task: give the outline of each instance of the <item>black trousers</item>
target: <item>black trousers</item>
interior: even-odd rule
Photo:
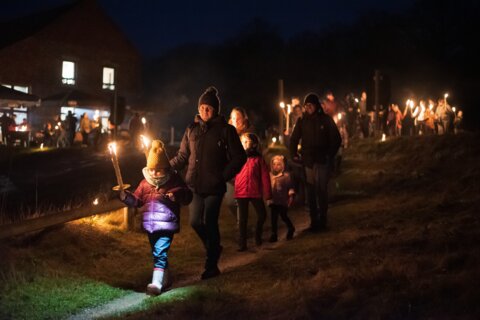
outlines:
[[[289,231],[293,230],[294,228],[292,223],[287,214],[288,210],[288,207],[284,207],[286,206],[272,204],[271,206],[270,204],[271,212],[271,225],[272,235],[277,235],[278,227],[278,216],[279,218],[279,215],[286,225]]]
[[[239,247],[246,247],[247,241],[248,212],[248,206],[249,202],[251,202],[257,214],[257,220],[255,232],[255,240],[257,245],[261,244],[262,240],[263,226],[266,219],[266,209],[262,198],[237,198],[238,208],[239,237]]]

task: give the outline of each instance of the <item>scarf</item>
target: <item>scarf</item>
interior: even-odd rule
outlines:
[[[148,168],[144,167],[142,171],[143,174],[148,183],[154,186],[158,189],[159,188],[167,182],[170,178],[170,174],[168,171],[167,174],[165,176],[161,177],[155,177],[151,176],[149,172],[148,173]]]

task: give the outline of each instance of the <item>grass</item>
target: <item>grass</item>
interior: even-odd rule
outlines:
[[[15,287],[10,288],[0,301],[0,319],[58,319],[63,318],[69,315],[73,312],[82,310],[84,308],[99,305],[127,294],[123,290],[109,286],[103,283],[84,278],[67,277],[58,276],[35,276],[28,281],[24,282],[17,282]]]
[[[255,255],[252,262],[233,264],[220,277],[201,282],[197,280],[202,270],[204,253],[196,236],[188,225],[187,210],[182,210],[182,232],[176,236],[169,256],[176,287],[159,297],[151,298],[125,312],[113,314],[110,318],[145,319],[155,318],[170,319],[246,319],[388,318],[401,319],[434,318],[479,318],[480,310],[477,300],[480,295],[480,219],[477,212],[480,204],[480,182],[478,136],[460,136],[404,138],[383,143],[362,141],[346,152],[341,175],[336,178],[329,215],[330,231],[318,234],[299,232],[293,240],[274,247],[267,245]],[[143,291],[151,276],[151,259],[146,235],[140,233],[123,231],[118,216],[107,218],[99,216],[66,225],[62,228],[41,234],[33,238],[19,239],[0,245],[3,261],[0,267],[3,285],[0,292],[1,309],[5,317],[41,319],[57,317],[74,313],[83,305],[100,302],[86,301],[99,290],[104,290],[106,301],[119,291],[119,295]],[[220,221],[225,261],[246,261],[248,254],[236,252],[235,218],[223,208]],[[37,314],[26,297],[37,291],[36,305],[59,303],[48,311]],[[290,213],[297,227],[305,220],[307,214],[300,207]],[[78,295],[68,291],[70,281],[78,284]],[[55,283],[66,291],[59,297]],[[251,213],[250,225],[254,223],[255,214]],[[97,284],[104,289],[94,289]]]

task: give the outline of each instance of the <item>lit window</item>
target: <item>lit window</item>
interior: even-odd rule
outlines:
[[[115,88],[115,70],[114,68],[104,67],[103,70],[103,84],[102,88],[105,89],[114,90]]]
[[[75,63],[70,61],[63,61],[62,70],[62,83],[69,85],[74,85],[75,83]]]
[[[13,89],[19,91],[23,92],[28,94],[29,92],[29,88],[25,86],[14,86]]]
[[[23,92],[28,94],[29,92],[30,91],[28,86],[22,86],[6,84],[0,84],[3,86],[8,88],[13,89],[17,91]]]

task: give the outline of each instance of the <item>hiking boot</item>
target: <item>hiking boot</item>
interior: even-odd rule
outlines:
[[[247,247],[246,245],[242,245],[236,250],[239,252],[243,252],[247,251]]]
[[[295,228],[292,228],[288,230],[286,237],[287,240],[291,240],[293,237],[295,230]]]
[[[272,234],[269,239],[269,242],[274,243],[272,242],[277,242],[278,238],[277,240],[277,236],[276,234]]]
[[[204,280],[218,276],[221,273],[217,266],[214,267],[210,268],[209,268],[204,271],[201,276],[201,279]]]

